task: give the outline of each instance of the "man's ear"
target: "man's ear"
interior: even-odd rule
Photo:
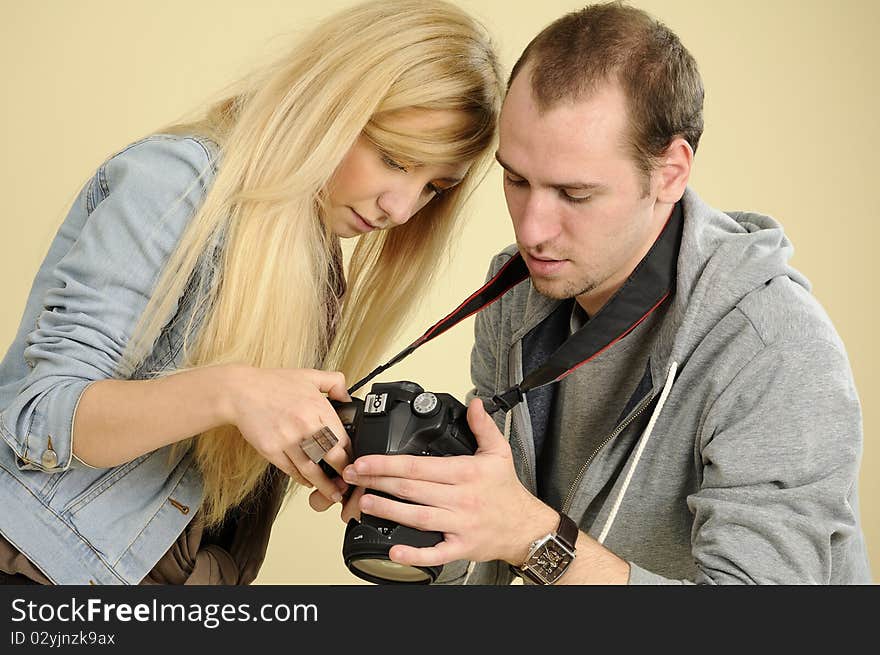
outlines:
[[[693,150],[688,142],[683,137],[675,137],[661,156],[660,164],[655,173],[657,184],[657,198],[658,202],[673,204],[681,199],[689,180],[694,156]]]

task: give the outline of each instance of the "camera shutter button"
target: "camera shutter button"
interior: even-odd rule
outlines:
[[[439,406],[439,402],[437,397],[434,393],[428,392],[423,392],[414,398],[412,402],[412,408],[415,414],[422,416],[429,416],[435,413]]]

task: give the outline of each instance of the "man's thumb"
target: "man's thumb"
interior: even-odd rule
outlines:
[[[477,444],[479,449],[484,450],[490,449],[497,444],[500,439],[503,443],[503,436],[499,431],[494,421],[485,410],[482,400],[474,397],[468,405],[467,416],[468,423],[476,438]]]

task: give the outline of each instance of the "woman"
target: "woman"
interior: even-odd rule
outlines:
[[[374,365],[404,321],[454,231],[461,204],[488,166],[503,83],[488,37],[465,13],[448,3],[368,2],[329,18],[273,67],[248,78],[241,91],[212,107],[200,121],[170,128],[127,147],[103,164],[75,201],[36,277],[18,333],[0,368],[0,503],[0,571],[6,581],[66,584],[208,583],[247,584],[256,577],[288,481],[316,488],[315,507],[340,499],[345,483],[330,479],[304,453],[299,444],[326,425],[340,441],[325,458],[338,471],[347,463],[345,432],[328,399],[347,400],[346,385]],[[359,237],[344,279],[339,238]]]

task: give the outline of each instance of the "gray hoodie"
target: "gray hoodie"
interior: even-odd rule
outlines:
[[[723,213],[709,207],[689,188],[683,197],[684,225],[674,294],[654,337],[648,368],[636,389],[620,390],[628,399],[618,426],[583,469],[563,509],[591,535],[631,564],[630,584],[690,583],[869,584],[871,577],[859,517],[857,486],[862,444],[860,405],[844,346],[824,310],[810,293],[808,280],[787,264],[793,250],[780,225],[770,218],[752,213]],[[487,398],[517,383],[567,336],[568,313],[525,281],[477,316],[472,361],[473,395]],[[536,491],[534,442],[548,429],[555,385],[533,390],[508,415],[498,412],[494,417],[509,438],[519,477],[532,494]],[[454,563],[446,565],[440,583],[507,584],[513,579],[507,563]],[[512,245],[493,260],[490,277],[516,252]]]

